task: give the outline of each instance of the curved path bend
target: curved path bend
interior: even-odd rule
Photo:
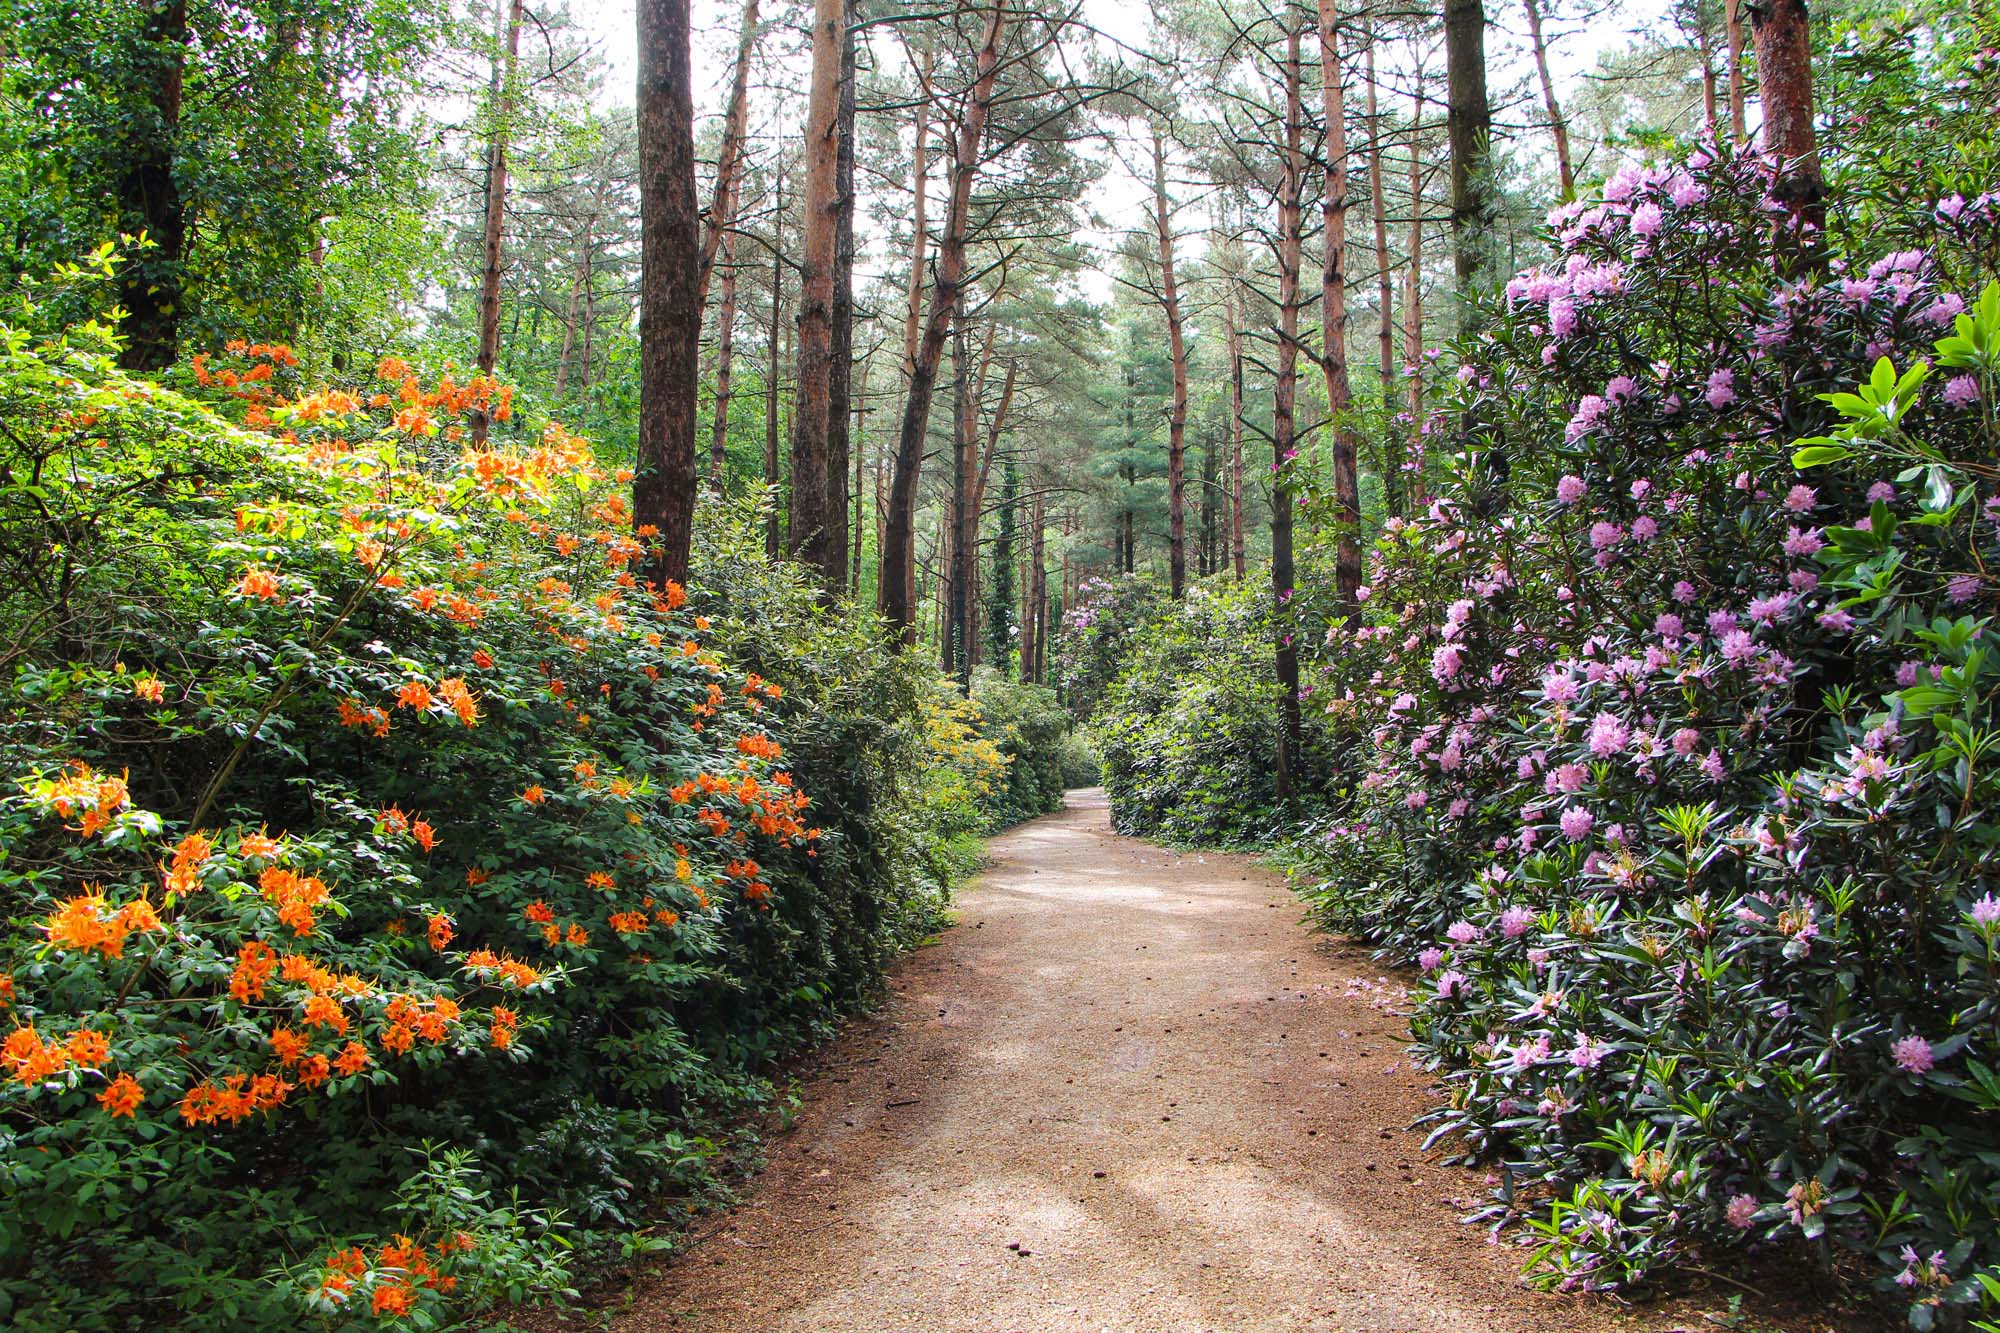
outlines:
[[[1279,878],[1240,856],[1171,852],[1112,833],[1101,792],[1072,792],[1066,809],[991,840],[989,870],[961,896],[959,923],[895,970],[889,1003],[841,1037],[807,1080],[797,1126],[772,1142],[767,1169],[739,1205],[700,1224],[685,1251],[639,1283],[612,1327],[625,1333],[1540,1333],[1711,1328],[1692,1308],[1639,1310],[1529,1293],[1515,1282],[1522,1253],[1460,1223],[1457,1204],[1482,1193],[1479,1179],[1428,1160],[1405,1127],[1424,1105],[1423,1080],[1407,1068],[1388,985],[1361,952],[1310,932]]]

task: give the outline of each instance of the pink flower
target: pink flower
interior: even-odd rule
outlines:
[[[1734,402],[1737,396],[1734,386],[1734,371],[1727,369],[1716,369],[1707,379],[1706,400],[1712,408],[1718,411]]]
[[[1636,235],[1643,237],[1651,237],[1658,234],[1663,224],[1662,210],[1655,204],[1648,202],[1642,204],[1633,211],[1630,222],[1631,228]]]
[[[1684,580],[1679,580],[1673,585],[1672,596],[1675,602],[1685,605],[1693,603],[1697,595],[1697,591],[1691,582]]]
[[[1824,545],[1820,529],[1802,529],[1796,526],[1792,526],[1787,529],[1787,534],[1783,544],[1783,550],[1787,556],[1795,558],[1808,557],[1819,551]]]
[[[1607,1053],[1607,1048],[1601,1044],[1597,1043],[1587,1034],[1582,1034],[1575,1046],[1567,1054],[1567,1059],[1572,1066],[1583,1069],[1593,1069],[1598,1067]]]
[[[1934,1058],[1931,1044],[1921,1036],[1911,1035],[1899,1039],[1892,1043],[1890,1049],[1897,1065],[1901,1070],[1914,1076],[1925,1074],[1934,1068]]]
[[[1428,804],[1428,793],[1422,790],[1417,790],[1409,793],[1405,798],[1405,806],[1412,810],[1420,810]]]
[[[1582,479],[1573,475],[1565,475],[1559,479],[1556,488],[1556,495],[1558,500],[1565,505],[1571,505],[1582,499],[1586,493],[1587,488]]]
[[[1600,758],[1612,756],[1623,751],[1630,740],[1630,729],[1619,717],[1607,711],[1601,711],[1592,721],[1588,743],[1591,753]]]
[[[1867,500],[1871,503],[1892,501],[1896,495],[1895,486],[1886,480],[1878,480],[1870,485],[1866,493]]]
[[[1977,574],[1965,573],[1952,576],[1947,582],[1947,599],[1954,605],[1962,604],[1976,598],[1980,593],[1981,580]]]
[[[1635,540],[1642,542],[1648,542],[1658,534],[1658,522],[1649,515],[1641,515],[1634,520],[1631,527],[1631,533]]]
[[[1422,951],[1418,957],[1419,964],[1423,971],[1429,972],[1438,968],[1444,960],[1445,956],[1443,951],[1435,947],[1431,947]]]
[[[1989,892],[1974,903],[1968,914],[1974,925],[1984,929],[2000,924],[2000,898]]]
[[[1580,841],[1588,836],[1594,824],[1594,817],[1588,809],[1572,805],[1564,810],[1559,819],[1560,828],[1565,837],[1572,842]]]
[[[1980,392],[1977,380],[1969,374],[1959,374],[1948,380],[1942,394],[1943,400],[1947,406],[1958,409],[1969,407],[1979,400]]]
[[[1513,905],[1506,909],[1499,920],[1503,937],[1510,939],[1518,938],[1531,928],[1535,920],[1535,913],[1525,906]]]
[[[1725,1219],[1730,1226],[1739,1230],[1747,1230],[1752,1226],[1759,1206],[1755,1198],[1748,1194],[1738,1194],[1730,1199],[1725,1210]]]
[[[1479,928],[1468,921],[1462,919],[1453,922],[1447,929],[1446,935],[1454,944],[1467,945],[1478,941],[1483,937],[1483,933]]]
[[[1438,978],[1436,985],[1436,994],[1441,999],[1449,999],[1464,993],[1468,980],[1467,975],[1455,969],[1444,971]]]
[[[1681,637],[1684,632],[1684,623],[1681,617],[1672,613],[1663,612],[1656,616],[1653,627],[1655,633],[1666,639],[1675,639]]]
[[[1784,507],[1789,511],[1802,513],[1810,511],[1817,504],[1817,497],[1815,489],[1800,483],[1790,488],[1783,502]]]

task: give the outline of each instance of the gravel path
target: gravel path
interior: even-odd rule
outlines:
[[[1405,1126],[1425,1103],[1398,1043],[1403,1028],[1365,955],[1312,934],[1279,879],[1243,857],[1173,853],[1111,833],[1101,792],[1071,793],[1069,807],[991,841],[991,869],[962,896],[960,923],[897,970],[884,1011],[847,1032],[808,1081],[798,1126],[772,1144],[768,1169],[739,1206],[705,1221],[680,1257],[638,1283],[612,1327],[632,1333],[1396,1333],[1521,1333],[1708,1328],[1694,1307],[1637,1310],[1530,1293],[1515,1283],[1521,1253],[1458,1223],[1457,1202],[1481,1193],[1479,1179],[1428,1161]]]

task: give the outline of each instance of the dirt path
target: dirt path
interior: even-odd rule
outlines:
[[[960,924],[896,971],[892,1003],[841,1040],[808,1088],[798,1127],[773,1145],[767,1171],[740,1206],[705,1223],[692,1248],[642,1285],[613,1327],[632,1333],[1294,1333],[1536,1333],[1705,1327],[1689,1310],[1641,1312],[1524,1292],[1514,1281],[1521,1254],[1461,1225],[1451,1201],[1480,1193],[1478,1179],[1428,1162],[1404,1127],[1424,1102],[1366,958],[1309,933],[1279,879],[1241,857],[1172,853],[1112,834],[1100,794],[1071,793],[1071,807],[992,841],[990,870],[962,898]]]

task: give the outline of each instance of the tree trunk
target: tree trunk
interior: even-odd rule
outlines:
[[[725,486],[727,470],[726,447],[730,405],[737,278],[735,261],[736,237],[732,230],[726,235],[721,253],[722,271],[718,305],[716,370],[710,455],[710,478],[719,494]]]
[[[827,572],[829,589],[844,590],[848,581],[847,552],[849,529],[847,482],[849,458],[854,446],[852,428],[855,399],[853,388],[853,282],[855,251],[854,235],[857,69],[856,23],[864,0],[848,0],[849,18],[842,35],[840,90],[837,114],[836,191],[836,224],[834,258],[832,370],[830,381],[827,446],[827,550],[836,560]]]
[[[1740,145],[1747,141],[1746,100],[1746,83],[1743,65],[1744,42],[1740,0],[1724,0],[1726,33],[1728,49],[1728,91],[1732,132],[1736,143]]]
[[[956,675],[962,685],[969,685],[975,634],[973,623],[979,520],[974,493],[977,464],[977,401],[962,309],[953,331],[954,407],[953,446],[953,483],[949,513],[952,541],[947,646],[950,673]]]
[[[1286,33],[1284,137],[1278,193],[1277,253],[1279,322],[1273,394],[1273,481],[1271,507],[1272,581],[1275,628],[1275,672],[1279,721],[1275,777],[1277,800],[1288,805],[1295,797],[1296,769],[1302,737],[1299,702],[1299,665],[1296,645],[1287,627],[1294,589],[1292,496],[1287,476],[1295,449],[1298,332],[1302,246],[1303,121],[1300,26],[1293,26]]]
[[[851,556],[849,563],[848,594],[851,600],[859,597],[864,549],[865,418],[869,410],[867,403],[875,348],[871,349],[862,366],[859,390],[854,396],[851,439],[853,465],[850,520]]]
[[[953,135],[955,141],[950,190],[927,320],[908,370],[908,394],[898,439],[885,532],[881,612],[890,625],[902,627],[904,641],[912,641],[915,625],[915,597],[911,579],[886,577],[887,573],[911,568],[917,486],[938,366],[960,300],[972,185],[978,172],[986,122],[995,81],[1006,9],[997,2],[991,12],[975,63],[976,75]]]
[[[1244,368],[1241,321],[1241,293],[1232,277],[1226,304],[1226,335],[1230,372],[1231,416],[1230,439],[1230,538],[1235,578],[1241,583],[1247,576],[1247,561],[1245,519],[1245,474],[1243,450],[1244,422]]]
[[[118,362],[128,370],[155,371],[170,367],[176,358],[185,286],[186,210],[175,173],[181,117],[188,34],[186,0],[167,0],[152,7],[141,36],[140,77],[144,106],[134,110],[134,149],[119,178],[120,229],[135,237],[142,235],[152,245],[126,253],[117,285],[124,314],[118,329],[125,340]]]
[[[730,93],[711,198],[703,229],[699,281],[699,299],[705,303],[717,255],[721,251],[724,235],[735,225],[747,123],[749,69],[759,29],[759,0],[745,0]]]
[[[781,529],[778,499],[781,480],[779,447],[780,437],[780,390],[781,368],[785,359],[782,340],[784,263],[783,258],[783,154],[780,150],[774,171],[776,179],[772,245],[772,308],[766,359],[764,481],[769,509],[765,520],[766,556],[775,561],[781,550]]]
[[[1392,443],[1397,437],[1390,408],[1393,398],[1394,370],[1394,287],[1388,233],[1383,143],[1384,130],[1380,109],[1374,51],[1375,40],[1372,22],[1364,33],[1366,116],[1368,124],[1368,165],[1377,283],[1378,320],[1377,325],[1379,369],[1385,432],[1383,481],[1386,507],[1391,514],[1398,513],[1397,498],[1400,493],[1396,471],[1391,461],[1397,451]]]
[[[502,248],[507,180],[507,142],[511,124],[512,87],[522,21],[522,0],[509,0],[504,8],[496,4],[495,44],[489,86],[489,113],[492,119],[487,150],[478,345],[475,364],[481,376],[491,376],[497,363],[501,301]],[[487,412],[475,409],[470,420],[475,447],[485,442],[490,424]]]
[[[1719,141],[1718,79],[1715,67],[1713,43],[1709,29],[1697,13],[1695,24],[1697,47],[1701,76],[1705,135],[1711,141]]]
[[[1322,369],[1326,383],[1331,435],[1331,460],[1339,533],[1336,546],[1335,591],[1337,606],[1350,614],[1357,610],[1361,573],[1359,484],[1352,397],[1346,340],[1346,259],[1349,177],[1348,173],[1344,74],[1339,50],[1337,0],[1318,0],[1326,165],[1323,214],[1322,322],[1323,328]]]
[[[637,525],[657,532],[658,556],[649,563],[655,582],[686,582],[691,551],[693,514],[698,484],[695,450],[701,318],[699,291],[699,218],[696,204],[689,0],[637,0],[639,54],[638,101],[641,215],[640,366],[640,424],[633,506]]]
[[[1807,247],[1817,249],[1815,236],[1824,223],[1823,183],[1816,143],[1809,23],[1805,0],[1767,0],[1751,9],[1763,118],[1763,148],[1778,173],[1773,196],[1787,208],[1796,223],[1813,231],[1802,239]]]
[[[1167,326],[1172,374],[1172,396],[1168,420],[1169,575],[1171,596],[1178,599],[1184,595],[1186,577],[1185,431],[1188,408],[1188,367],[1182,316],[1176,280],[1174,235],[1167,187],[1163,132],[1157,121],[1152,125],[1153,197],[1161,280],[1161,300]]]
[[[1036,684],[1043,683],[1044,623],[1046,600],[1046,517],[1044,497],[1037,488],[1030,507],[1029,569],[1026,612],[1024,616],[1021,655],[1023,680]]]
[[[1477,319],[1477,307],[1469,302],[1488,285],[1492,265],[1491,238],[1496,213],[1490,156],[1491,110],[1488,94],[1484,39],[1486,23],[1482,0],[1444,0],[1447,70],[1448,132],[1451,161],[1451,227],[1462,325]]]
[[[1405,369],[1410,430],[1407,466],[1411,469],[1409,493],[1413,509],[1421,510],[1427,498],[1424,451],[1423,336],[1423,302],[1422,279],[1424,206],[1420,134],[1423,100],[1420,84],[1413,110],[1410,137],[1409,190],[1411,213],[1409,250],[1404,301]]]
[[[1532,53],[1542,93],[1544,106],[1556,152],[1561,192],[1565,200],[1575,197],[1575,186],[1567,125],[1550,73],[1540,0],[1524,0]]]
[[[579,246],[579,255],[565,314],[563,340],[555,377],[554,393],[558,401],[564,397],[578,340],[577,333],[590,271],[589,255],[595,219],[594,214],[585,218]]]
[[[839,192],[840,106],[846,26],[845,0],[816,0],[812,34],[813,59],[804,153],[803,238],[797,335],[797,362],[791,445],[791,485],[786,546],[788,555],[814,569],[824,590],[844,585],[844,495],[836,500],[844,481],[844,458],[836,473],[831,456],[836,267],[839,214],[844,204]],[[845,434],[844,410],[839,425]]]

